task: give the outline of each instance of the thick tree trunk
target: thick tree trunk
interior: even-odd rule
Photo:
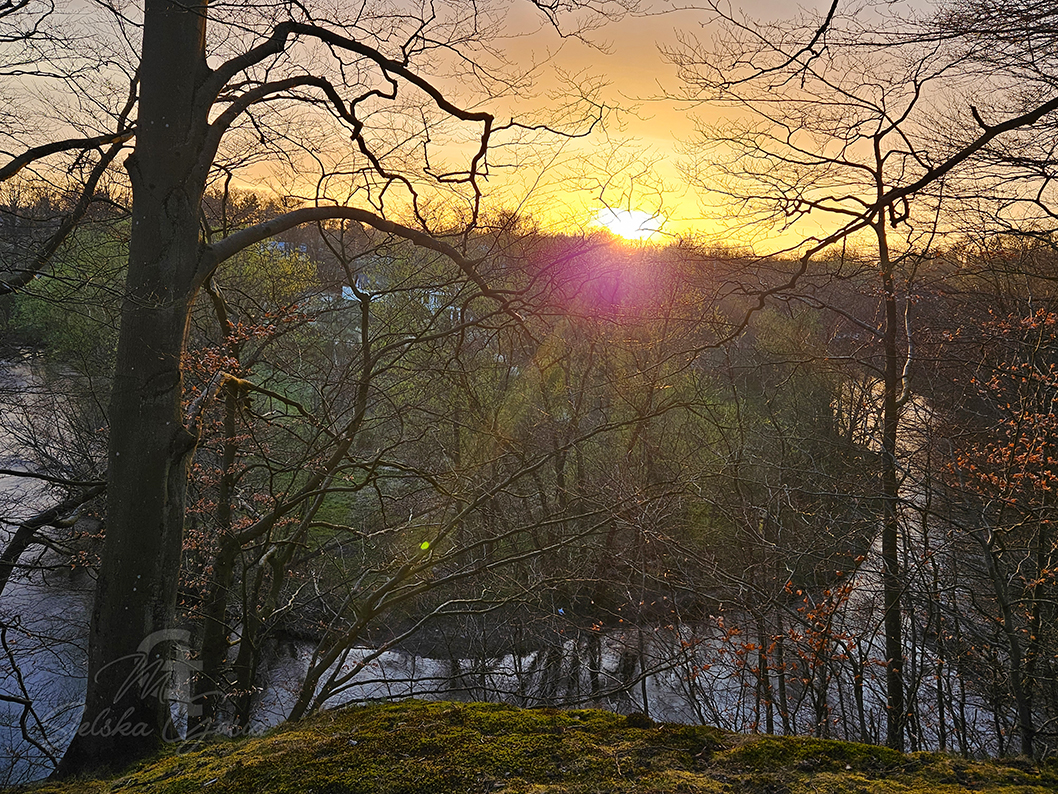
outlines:
[[[206,118],[196,104],[195,90],[207,72],[204,55],[205,2],[150,0],[145,5],[137,148],[126,164],[134,187],[128,275],[110,410],[107,527],[89,637],[88,689],[82,722],[56,773],[66,775],[101,766],[119,767],[154,751],[173,736],[169,713],[168,686],[172,676],[172,645],[185,639],[173,627],[181,551],[187,464],[195,440],[182,421],[181,359],[200,250],[198,215],[204,177],[197,170]]]

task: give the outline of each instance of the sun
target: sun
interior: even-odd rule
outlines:
[[[604,227],[613,234],[629,240],[644,240],[649,238],[660,231],[664,218],[639,210],[631,210],[604,208],[595,215],[593,224]]]

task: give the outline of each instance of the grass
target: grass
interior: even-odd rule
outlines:
[[[505,705],[409,701],[338,710],[275,729],[262,736],[174,746],[162,755],[111,778],[34,784],[17,791],[38,794],[101,794],[113,792],[240,794],[493,794],[662,794],[960,794],[967,791],[1000,794],[1043,794],[1058,791],[1058,766],[1018,760],[977,762],[934,753],[902,754],[876,746],[801,737],[738,736],[709,727],[654,723],[598,710],[519,709]]]

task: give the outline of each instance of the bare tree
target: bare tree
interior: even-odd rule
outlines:
[[[937,36],[904,34],[908,25],[890,25],[884,9],[843,14],[836,1],[822,18],[763,24],[711,4],[725,33],[708,46],[691,39],[667,53],[680,70],[687,87],[683,98],[693,102],[717,102],[737,110],[736,120],[702,129],[693,175],[701,187],[741,210],[737,217],[771,224],[799,260],[790,277],[769,288],[750,287],[762,304],[785,294],[812,278],[814,257],[837,243],[844,251],[861,246],[869,231],[880,277],[881,309],[880,318],[856,318],[838,307],[833,308],[856,328],[869,331],[881,348],[881,362],[874,366],[881,383],[881,550],[886,647],[888,743],[903,750],[906,718],[901,599],[904,584],[900,561],[898,446],[900,408],[907,399],[913,347],[908,297],[901,313],[897,281],[903,269],[905,294],[911,295],[910,278],[940,227],[936,199],[949,193],[951,183],[970,170],[1002,136],[1042,123],[1058,106],[1053,90],[1032,91],[1023,103],[995,110],[1005,120],[989,123],[971,102],[961,114],[967,123],[940,128],[935,109],[941,92],[963,88],[966,79],[965,54],[938,43]],[[962,34],[937,23],[954,38]]]

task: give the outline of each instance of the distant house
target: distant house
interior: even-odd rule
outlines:
[[[304,255],[308,255],[308,245],[286,241],[273,239],[268,239],[263,244],[264,248],[268,251],[280,254],[284,256]]]

